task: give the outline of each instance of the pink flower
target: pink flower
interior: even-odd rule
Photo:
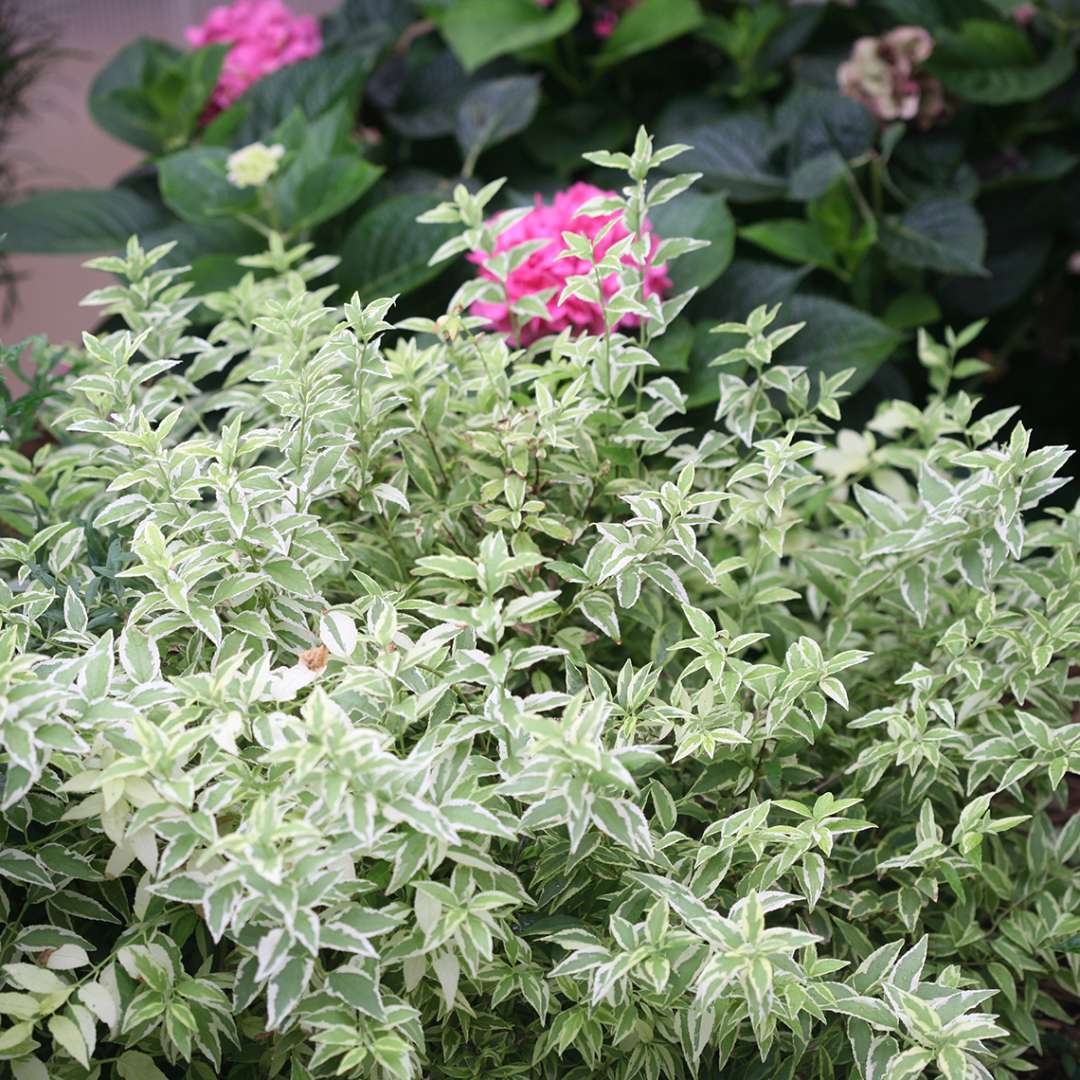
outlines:
[[[921,127],[930,127],[946,109],[941,83],[917,70],[932,54],[934,44],[931,36],[924,28],[913,26],[900,26],[879,38],[865,37],[856,40],[850,59],[838,68],[838,81],[841,92],[866,106],[879,120],[886,121],[918,119]]]
[[[610,37],[614,32],[622,16],[637,4],[639,0],[594,0],[592,7],[593,31],[596,36],[602,38]]]
[[[629,235],[618,213],[597,216],[579,215],[577,210],[593,197],[614,194],[580,182],[555,195],[552,205],[546,205],[537,194],[535,209],[501,234],[496,245],[496,254],[529,240],[548,239],[548,243],[533,253],[508,277],[507,288],[510,300],[552,289],[556,292],[546,300],[549,315],[545,318],[534,317],[520,328],[517,344],[526,345],[545,335],[558,333],[570,326],[575,332],[604,333],[603,310],[599,305],[574,296],[561,303],[559,298],[569,276],[590,273],[590,262],[573,256],[558,257],[565,246],[561,233],[572,232],[595,239],[609,221],[620,218],[596,245],[598,255],[605,253],[613,244]],[[513,331],[507,304],[477,301],[471,308],[473,314],[487,318],[494,329],[509,334]],[[644,287],[646,295],[664,295],[672,286],[665,264],[646,269]],[[618,275],[611,274],[601,282],[605,297],[611,297],[619,287]],[[485,255],[474,253],[468,258],[481,266],[480,275],[491,280],[498,279],[485,265]],[[638,316],[626,315],[618,323],[619,328],[639,325]],[[646,230],[650,237],[650,257],[655,251],[660,241]],[[634,260],[628,255],[621,260],[625,265],[635,266]]]
[[[318,55],[323,45],[318,21],[311,15],[296,15],[280,0],[236,0],[231,4],[214,7],[201,25],[187,28],[186,39],[194,48],[217,43],[231,44],[207,110],[209,117],[226,108],[254,83],[264,76],[284,66]]]
[[[1027,2],[1020,4],[1012,10],[1012,17],[1016,24],[1023,26],[1029,25],[1034,19],[1038,13],[1038,6],[1034,3]]]

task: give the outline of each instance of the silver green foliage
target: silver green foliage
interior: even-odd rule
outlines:
[[[333,262],[276,239],[233,290],[197,298],[140,245],[90,264],[119,278],[88,298],[128,329],[87,338],[60,400],[40,417],[57,439],[28,458],[0,444],[0,712],[3,754],[0,1057],[18,1080],[54,1078],[610,1078],[827,1077],[970,1080],[1019,1076],[1042,1049],[1041,1021],[1064,1021],[1080,985],[1080,817],[1065,818],[1069,776],[1079,771],[1080,514],[1024,515],[1059,487],[1065,449],[1031,449],[1028,432],[955,386],[974,330],[919,344],[935,390],[925,407],[892,402],[861,432],[835,432],[847,374],[811,379],[781,359],[793,333],[774,308],[718,329],[743,343],[719,358],[716,424],[686,423],[683,391],[655,368],[649,347],[689,297],[642,299],[641,274],[618,259],[649,250],[636,234],[598,269],[624,275],[601,336],[549,339],[518,351],[464,312],[493,282],[467,284],[443,320],[391,323],[393,300],[338,305],[318,281]],[[681,148],[656,151],[643,133],[632,156],[596,154],[593,162],[630,173],[615,203],[637,234],[649,208],[689,185],[692,176],[651,183],[650,171]],[[484,224],[486,199],[463,188],[431,218],[465,227],[446,251],[491,250],[505,218]],[[596,274],[571,280],[567,288],[596,299]],[[641,333],[613,329],[626,312],[642,315]],[[693,241],[667,240],[661,258],[694,250]]]

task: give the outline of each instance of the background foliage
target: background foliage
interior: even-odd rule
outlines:
[[[465,271],[427,266],[440,237],[413,220],[462,176],[476,187],[493,176],[508,176],[499,206],[526,204],[578,177],[603,180],[581,164],[580,153],[600,145],[623,149],[639,123],[695,148],[685,167],[704,174],[695,195],[656,211],[657,231],[709,238],[713,246],[680,268],[677,286],[701,290],[665,342],[660,359],[696,405],[715,401],[705,336],[712,321],[740,316],[757,303],[786,301],[791,316],[810,323],[792,350],[812,370],[835,370],[834,343],[844,342],[843,364],[855,366],[854,388],[869,383],[851,415],[864,419],[881,396],[919,397],[925,386],[914,356],[916,326],[992,317],[981,342],[989,369],[985,389],[997,406],[1018,402],[1045,437],[1074,442],[1076,325],[1066,261],[1080,245],[1077,47],[1080,19],[1069,0],[1020,5],[1007,0],[879,0],[855,5],[643,0],[625,10],[607,39],[593,30],[602,3],[563,0],[544,6],[532,0],[349,0],[323,24],[324,52],[265,77],[203,129],[199,121],[220,64],[222,46],[187,52],[150,40],[131,43],[99,74],[89,107],[104,129],[148,152],[147,164],[109,191],[48,192],[0,214],[12,250],[96,252],[118,247],[136,230],[151,244],[174,240],[173,264],[189,264],[200,290],[236,281],[236,258],[262,249],[256,221],[343,256],[333,278],[365,299],[418,290],[413,308],[437,313]],[[866,107],[838,93],[836,71],[859,35],[879,34],[899,24],[923,26],[936,42],[927,69],[946,89],[948,111],[933,127],[879,122]],[[257,139],[284,143],[288,159],[263,201],[226,183],[227,152]],[[1019,7],[1038,10],[1028,22],[1013,17]]]

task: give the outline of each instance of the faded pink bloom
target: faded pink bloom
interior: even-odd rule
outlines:
[[[534,317],[521,328],[517,344],[526,345],[545,335],[558,333],[570,326],[577,332],[604,333],[604,321],[602,307],[576,296],[559,303],[559,297],[569,277],[590,272],[590,263],[574,256],[558,257],[565,246],[561,233],[572,232],[595,239],[609,221],[618,217],[617,213],[597,216],[579,215],[577,210],[593,197],[614,194],[580,181],[555,196],[552,204],[547,206],[537,194],[535,209],[500,235],[496,248],[497,254],[526,241],[546,238],[550,241],[510,274],[506,285],[511,300],[553,289],[555,293],[547,300],[548,318]],[[507,304],[476,301],[470,311],[490,321],[494,329],[509,334],[513,332]],[[645,276],[645,295],[664,295],[672,284],[663,265],[648,267]],[[630,234],[620,218],[595,246],[601,256],[615,243]],[[619,286],[617,275],[611,274],[601,282],[605,298],[613,295]],[[498,280],[485,265],[485,255],[474,253],[468,258],[481,266],[480,274],[488,279]],[[638,326],[640,319],[634,315],[626,315],[617,323],[620,328]],[[649,254],[654,253],[660,241],[652,234]],[[636,265],[629,255],[621,259],[626,266]]]
[[[287,65],[318,55],[322,47],[321,31],[317,20],[311,15],[296,15],[280,0],[234,0],[232,4],[214,7],[202,24],[187,29],[186,38],[190,45],[197,47],[218,43],[231,44],[207,110],[209,117],[228,107],[250,86],[264,76]]]
[[[886,121],[918,119],[921,127],[930,127],[945,110],[944,91],[937,80],[920,72],[918,67],[932,55],[934,44],[931,36],[924,28],[913,26],[900,26],[879,38],[865,37],[856,40],[850,59],[838,68],[838,81],[841,92],[866,106],[879,120]]]
[[[1038,8],[1036,4],[1028,2],[1020,4],[1012,10],[1012,18],[1019,26],[1026,26],[1031,23],[1038,13]]]

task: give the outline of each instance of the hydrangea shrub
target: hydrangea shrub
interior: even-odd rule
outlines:
[[[588,204],[594,200],[611,199],[615,194],[581,182],[555,195],[549,206],[537,195],[535,207],[530,212],[509,211],[510,219],[501,222],[493,252],[472,252],[468,258],[480,266],[483,278],[499,282],[501,268],[509,257],[508,273],[502,270],[505,289],[498,301],[476,300],[470,311],[488,320],[490,327],[509,334],[512,341],[527,345],[541,337],[568,329],[599,334],[605,329],[605,304],[620,290],[620,272],[616,269],[599,279],[599,294],[590,300],[575,292],[563,294],[569,279],[592,273],[593,263],[607,256],[624,264],[645,266],[643,294],[663,296],[673,287],[665,265],[654,260],[660,242],[645,223],[641,229],[645,244],[645,262],[635,263],[635,255],[629,250],[633,239],[619,210],[600,215],[588,211]],[[535,296],[534,314],[523,322],[513,316],[512,305]],[[641,315],[628,310],[615,324],[615,329],[639,326]]]
[[[703,174],[695,196],[650,216],[656,236],[704,236],[712,246],[675,266],[673,289],[699,288],[664,342],[662,362],[696,409],[714,407],[716,384],[708,371],[710,325],[744,317],[758,303],[778,303],[811,329],[790,342],[786,360],[817,373],[832,341],[843,340],[862,414],[887,396],[919,401],[926,387],[917,357],[917,331],[991,319],[978,344],[987,379],[978,387],[991,409],[1014,405],[1047,443],[1073,443],[1075,425],[1067,394],[1042,392],[1077,371],[1073,292],[1080,259],[1080,152],[1076,149],[1078,21],[1066,0],[873,0],[338,0],[316,22],[287,0],[231,0],[192,28],[187,49],[149,38],[130,42],[101,70],[90,91],[89,111],[104,131],[144,152],[143,165],[110,188],[42,191],[0,208],[2,251],[116,253],[135,232],[148,248],[174,240],[167,264],[183,265],[196,293],[226,288],[243,274],[239,259],[261,253],[267,229],[341,257],[330,277],[345,297],[408,296],[411,312],[436,317],[462,280],[464,267],[427,262],[445,237],[415,221],[463,180],[479,189],[500,176],[508,180],[488,214],[522,209],[581,183],[605,187],[605,174],[580,158],[597,144],[628,152],[640,122],[666,142],[695,146],[684,167]],[[228,158],[256,144],[285,151],[263,197],[230,184]]]
[[[319,21],[312,15],[294,14],[282,0],[234,0],[234,2],[213,7],[203,23],[188,28],[185,35],[189,45],[198,48],[214,45],[225,45],[227,50],[205,113],[207,120],[227,108],[261,78],[281,68],[318,55],[323,44]]]
[[[198,297],[140,243],[92,265],[117,277],[88,298],[127,328],[86,337],[60,390],[40,410],[54,441],[30,457],[0,445],[0,735],[3,750],[0,1053],[16,1080],[211,1078],[622,1078],[1019,1076],[1047,1049],[1045,1023],[1067,1024],[1078,987],[1080,817],[1067,817],[1068,785],[1080,767],[1077,673],[1080,513],[1031,514],[1060,485],[1065,449],[1030,450],[1028,431],[960,389],[976,327],[919,344],[934,392],[926,403],[885,405],[868,433],[832,434],[849,377],[839,340],[833,370],[814,379],[782,358],[800,328],[772,306],[718,327],[716,424],[703,432],[684,425],[685,396],[657,367],[651,348],[690,297],[644,290],[650,259],[673,263],[698,245],[676,237],[651,250],[645,215],[689,185],[692,175],[652,182],[652,170],[678,156],[640,134],[632,155],[593,154],[596,165],[628,171],[626,187],[590,207],[623,223],[638,259],[570,244],[591,269],[567,278],[560,298],[604,302],[600,332],[561,332],[516,349],[468,307],[504,284],[522,247],[460,290],[445,317],[396,319],[393,299],[339,304],[321,281],[334,261],[273,236],[236,287]],[[461,189],[431,217],[465,229],[447,248],[491,257],[512,222],[485,212],[494,191]],[[198,305],[218,320],[206,335],[191,329]]]

